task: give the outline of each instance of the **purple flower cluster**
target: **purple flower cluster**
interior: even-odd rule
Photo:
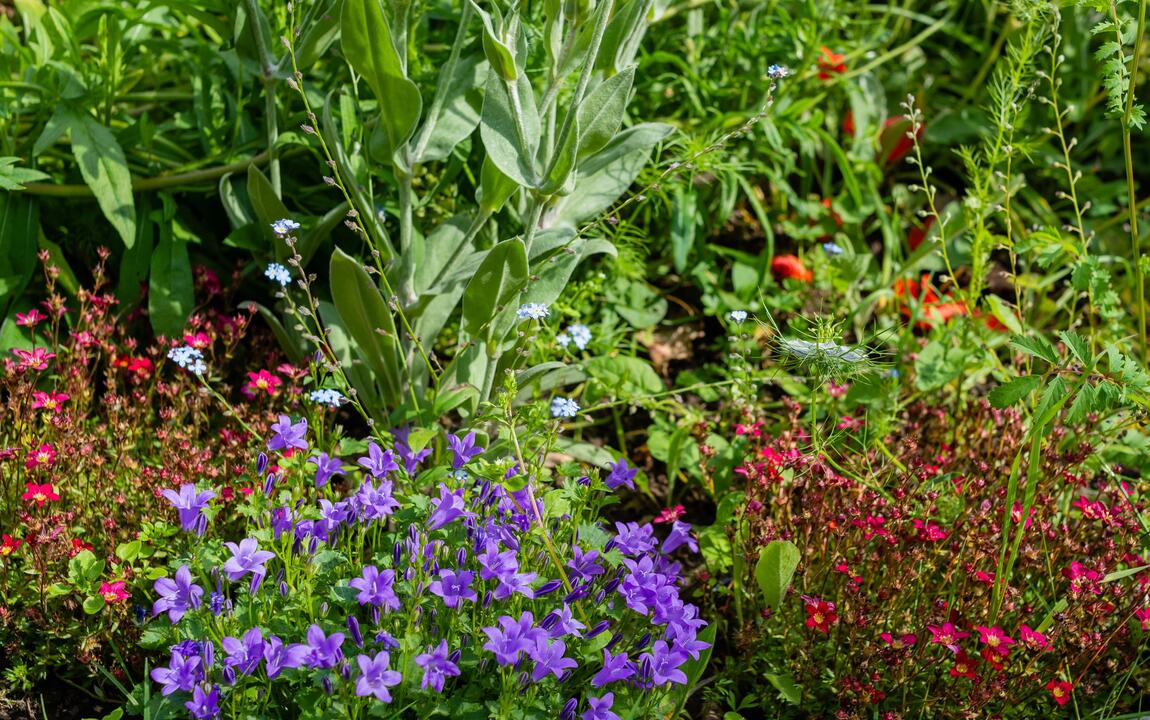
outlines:
[[[548,515],[535,479],[517,466],[474,461],[483,453],[474,433],[448,437],[452,470],[440,469],[437,496],[400,501],[394,494],[393,475],[403,469],[411,478],[428,453],[410,451],[407,431],[397,431],[393,450],[372,442],[358,462],[359,486],[328,485],[332,477],[357,472],[323,452],[293,465],[314,464],[317,498],[264,509],[255,522],[262,530],[237,542],[225,543],[228,553],[211,571],[216,590],[206,599],[189,565],[181,565],[172,578],[157,579],[153,616],[166,615],[171,626],[229,628],[217,636],[223,660],[216,664],[213,640],[203,637],[174,646],[167,666],[151,671],[163,694],[190,693],[186,706],[194,717],[214,718],[250,676],[258,684],[282,677],[322,687],[333,696],[337,683],[358,696],[391,703],[393,689],[405,683],[402,672],[420,673],[419,690],[403,689],[405,703],[412,692],[442,693],[450,682],[484,682],[483,668],[492,663],[514,673],[520,686],[537,685],[558,692],[574,676],[599,694],[566,700],[561,716],[611,720],[616,693],[640,693],[687,681],[684,665],[710,647],[697,636],[705,623],[680,594],[680,566],[667,555],[684,547],[698,550],[689,525],[676,521],[661,542],[652,524],[615,523],[615,533],[563,529],[570,516]],[[268,449],[281,451],[291,468],[290,454],[308,448],[305,423],[282,416]],[[194,529],[208,500],[191,489],[176,496]],[[631,484],[636,471],[621,460],[612,469],[608,487]],[[580,482],[571,489],[584,499],[601,490]],[[285,635],[295,618],[295,643],[267,632],[270,627]],[[199,611],[205,619],[189,624],[184,618]]]

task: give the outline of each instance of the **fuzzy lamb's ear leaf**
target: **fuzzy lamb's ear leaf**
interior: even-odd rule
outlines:
[[[759,558],[756,564],[754,572],[756,580],[763,594],[767,606],[774,610],[778,608],[798,566],[800,559],[800,551],[793,543],[776,539],[760,550]]]
[[[491,334],[490,323],[528,282],[528,269],[525,246],[518,238],[502,242],[491,249],[468,284],[463,296],[463,308],[462,331],[472,337],[479,337],[482,333]]]

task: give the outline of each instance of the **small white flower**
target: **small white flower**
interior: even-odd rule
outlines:
[[[551,402],[550,410],[553,417],[558,418],[572,418],[576,417],[580,409],[580,407],[576,401],[572,399],[560,397],[554,397]]]
[[[198,376],[204,374],[207,369],[206,364],[202,360],[196,359],[187,368],[188,371]]]
[[[517,317],[521,320],[530,319],[541,320],[547,318],[550,312],[547,305],[540,303],[527,303],[520,306],[517,310]]]
[[[585,350],[592,338],[592,332],[585,324],[576,324],[568,327],[567,332],[578,349]]]
[[[310,400],[318,404],[333,407],[338,407],[345,400],[341,393],[333,389],[322,388],[311,391],[308,396]]]
[[[748,318],[748,313],[744,310],[732,310],[728,315],[729,320],[737,324],[743,323]]]
[[[265,270],[265,276],[269,279],[277,283],[282,287],[286,287],[291,281],[291,274],[289,268],[277,263],[270,263]]]
[[[299,223],[287,218],[274,221],[271,226],[276,235],[283,237],[293,232],[301,227]]]
[[[190,346],[184,346],[176,347],[169,350],[167,357],[174,362],[180,367],[198,374],[202,374],[206,369],[202,361],[203,355],[201,351]],[[197,370],[192,368],[200,368]]]
[[[827,255],[834,256],[842,255],[844,252],[843,248],[833,242],[827,242],[822,245],[823,250]]]
[[[569,346],[572,341],[571,337],[566,333],[561,333],[556,336],[556,341],[561,347],[565,348]]]

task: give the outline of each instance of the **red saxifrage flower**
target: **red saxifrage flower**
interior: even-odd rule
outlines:
[[[54,486],[50,483],[39,484],[30,482],[26,482],[26,490],[22,495],[22,499],[34,502],[39,507],[50,501],[57,501],[61,498],[55,491]]]
[[[815,628],[824,633],[828,633],[831,626],[837,622],[838,616],[835,611],[835,604],[815,597],[803,596],[804,608],[807,614],[806,626]]]

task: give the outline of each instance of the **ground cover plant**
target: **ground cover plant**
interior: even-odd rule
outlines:
[[[0,10],[0,498],[0,717],[139,717],[861,718],[1136,718],[1147,712],[1150,594],[1146,236],[1144,99],[1150,62],[1145,0],[825,2],[339,0],[165,4],[21,0]]]

